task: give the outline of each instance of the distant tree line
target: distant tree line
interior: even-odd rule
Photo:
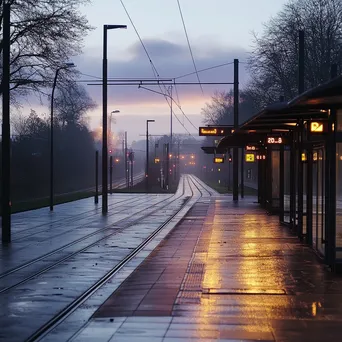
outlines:
[[[11,160],[11,187],[12,203],[25,200],[48,196],[50,176],[50,109],[47,105],[47,114],[38,113],[33,110],[29,113],[17,114],[21,108],[24,98],[30,96],[38,96],[42,103],[49,105],[51,98],[51,90],[57,70],[59,71],[54,98],[54,181],[56,193],[63,193],[82,189],[93,186],[95,181],[95,148],[93,137],[87,126],[86,117],[88,111],[94,109],[96,105],[90,98],[85,89],[76,82],[78,71],[74,68],[60,68],[80,53],[84,37],[92,28],[85,17],[79,11],[80,6],[90,2],[86,0],[9,0],[11,7],[11,57],[10,61],[11,93],[11,123],[12,127]],[[0,31],[3,26],[2,6],[0,6]],[[2,61],[2,35],[0,35],[0,66]],[[0,67],[0,82],[2,81],[2,68]],[[0,95],[3,90],[0,83]]]
[[[298,30],[304,30],[305,34],[305,89],[309,89],[330,79],[330,68],[332,64],[337,64],[340,72],[342,65],[342,0],[295,0],[288,2],[278,14],[264,25],[264,32],[260,35],[254,33],[254,47],[248,59],[248,68],[250,79],[246,86],[240,90],[240,122],[244,121],[266,105],[279,101],[280,96],[284,96],[284,100],[289,100],[298,94]],[[233,103],[232,92],[215,94],[210,102],[203,110],[204,119],[205,123],[214,123],[219,124],[232,123]]]

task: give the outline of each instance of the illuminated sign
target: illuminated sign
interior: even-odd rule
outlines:
[[[283,137],[277,136],[270,136],[266,138],[266,143],[269,144],[283,144],[284,142],[284,141]]]
[[[326,122],[311,122],[310,125],[310,132],[313,133],[326,133],[328,131]]]
[[[259,150],[259,147],[251,145],[247,145],[246,147],[245,145],[245,150],[248,151],[255,151]]]
[[[323,123],[321,122],[311,122],[310,125],[310,131],[313,132],[323,132]]]
[[[313,161],[317,161],[318,159],[318,154],[319,153],[315,152],[313,154]]]
[[[225,136],[232,133],[233,131],[232,129],[228,127],[223,127],[217,126],[215,127],[199,127],[199,136]]]
[[[303,161],[307,161],[307,157],[306,153],[302,153],[301,156],[301,160]]]
[[[160,161],[160,159],[159,158],[155,158],[154,160],[155,164],[159,163]]]
[[[224,163],[224,158],[222,157],[215,157],[214,159],[214,163]]]
[[[256,159],[259,160],[266,160],[266,155],[264,154],[258,154],[257,156],[256,154]]]
[[[254,162],[255,160],[255,155],[253,154],[246,154],[245,157],[245,161],[248,162]]]

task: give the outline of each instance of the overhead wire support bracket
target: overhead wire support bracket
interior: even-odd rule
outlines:
[[[152,86],[158,86],[161,84],[166,86],[169,85],[186,85],[188,86],[193,85],[197,85],[200,83],[198,82],[164,82],[160,83],[160,81],[156,82],[150,82],[152,81],[144,82],[139,81],[141,82],[127,82],[129,83],[123,82],[113,83],[109,83],[106,85],[125,86],[141,86],[145,85]],[[201,82],[202,85],[232,85],[235,83],[231,82]],[[102,85],[102,83],[87,83],[87,85]]]

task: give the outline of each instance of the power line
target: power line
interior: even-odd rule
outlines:
[[[124,6],[123,0],[120,0],[121,3],[132,25],[137,35],[148,58],[153,71],[156,77],[159,77],[159,75],[156,68],[155,67],[149,54],[136,27],[134,24],[132,19],[127,10],[125,4]]]
[[[152,68],[155,77],[157,80],[160,76],[157,70],[152,61],[152,59],[149,54],[144,43],[143,42],[141,37],[136,27],[133,22],[133,21],[126,8],[123,2],[123,0],[120,0],[121,3],[138,37],[148,58]],[[158,84],[159,88],[164,95],[164,97],[168,104],[171,110],[171,108],[172,108],[165,93],[163,93],[163,91],[160,85],[161,84]],[[172,112],[180,123],[189,134],[189,135],[193,136],[191,134],[186,128],[180,121],[172,109]],[[164,89],[166,89],[165,85],[164,84]]]
[[[81,75],[94,78],[97,79],[101,79],[102,81],[102,77],[96,76],[91,75],[80,72]]]
[[[229,65],[234,64],[234,62],[228,62],[230,63],[225,63],[218,65],[202,69],[197,71],[197,74],[198,73],[210,70],[221,67]],[[196,70],[195,72],[188,73],[174,78],[174,79],[185,78],[183,77],[189,76],[195,74],[196,74]]]
[[[168,94],[169,98],[172,100],[181,111],[184,116],[186,117],[189,122],[195,129],[196,130],[198,129],[191,121],[184,112],[181,107],[174,99],[170,94],[169,92]],[[141,86],[138,87],[147,90],[151,92],[159,94],[158,93],[160,92],[157,92],[151,89]],[[184,127],[185,127],[184,124],[179,121],[182,125]],[[177,115],[173,112],[173,113],[175,116]],[[163,94],[164,96],[166,95],[164,94]]]
[[[201,83],[197,69],[195,61],[192,50],[189,39],[187,31],[185,24],[184,18],[182,12],[179,0],[177,0],[179,10],[185,33],[189,49],[193,63],[195,71],[202,93],[204,94],[203,88],[201,84]]]

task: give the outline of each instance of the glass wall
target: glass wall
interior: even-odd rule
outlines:
[[[307,159],[307,152],[308,151],[304,150],[301,156],[301,161],[303,164],[303,220],[302,233],[305,234],[306,234],[307,230],[307,172],[308,168]]]
[[[317,196],[316,205],[317,219],[316,224],[317,234],[317,249],[323,256],[325,253],[325,195],[325,157],[324,148],[318,150],[317,173]],[[312,224],[315,225],[315,223]]]
[[[289,173],[290,167],[290,150],[285,150],[284,153],[284,222],[289,223],[290,223],[290,171]]]
[[[279,208],[279,204],[280,186],[280,152],[279,150],[277,151],[272,151],[272,207],[275,208]]]
[[[342,260],[342,143],[336,143],[336,259]]]

